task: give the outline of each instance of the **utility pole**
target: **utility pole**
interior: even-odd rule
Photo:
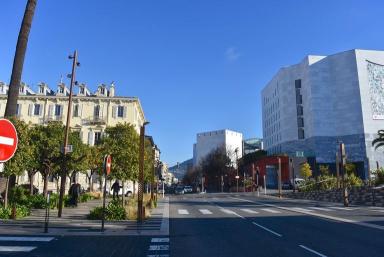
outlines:
[[[347,186],[346,188],[345,174],[346,156],[345,149],[345,145],[342,143],[340,143],[340,170],[342,174],[342,182],[343,200],[344,206],[346,206],[346,208],[349,204]]]
[[[151,205],[155,200],[154,194],[155,186],[155,174],[156,158],[156,148],[154,145],[153,150],[153,164],[151,184]]]
[[[73,56],[68,56],[70,57],[68,58],[73,60],[72,67],[70,87],[67,117],[66,121],[65,134],[63,152],[63,156],[64,160],[63,165],[61,172],[61,182],[59,200],[58,217],[62,217],[63,200],[65,192],[66,177],[67,171],[67,162],[68,144],[70,127],[70,123],[72,106],[72,102],[73,86],[75,83],[75,75],[76,67],[80,66],[80,64],[77,59],[77,50],[75,50]]]
[[[278,190],[279,198],[283,197],[282,196],[281,187],[282,186],[281,183],[281,159],[282,158],[278,157]]]
[[[293,162],[292,158],[290,158],[289,161],[290,167],[292,174],[292,179],[293,193],[295,193],[296,187],[295,178],[295,174]]]
[[[143,203],[143,190],[144,184],[143,186],[144,174],[144,161],[145,135],[145,126],[150,123],[148,122],[144,122],[140,129],[140,138],[139,165],[139,169],[138,184],[139,182],[138,189],[138,211],[137,209],[138,217],[138,222],[143,222],[144,218]]]
[[[336,154],[336,169],[337,185],[337,189],[341,188],[340,187],[340,164],[339,155],[337,151]]]
[[[239,174],[238,159],[238,148],[235,149],[236,159],[236,169],[237,173],[236,177],[237,185],[237,194],[239,191]]]
[[[246,184],[245,186],[246,178],[246,174],[244,170],[243,175],[243,190],[244,194],[246,191]]]

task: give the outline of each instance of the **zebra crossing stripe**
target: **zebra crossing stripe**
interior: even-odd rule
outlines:
[[[188,215],[189,213],[187,210],[183,209],[179,209],[178,212],[179,214],[184,215]]]
[[[338,210],[345,210],[349,211],[354,210],[353,208],[343,207],[339,207],[331,206],[333,207],[328,207],[330,208]]]
[[[290,209],[293,209],[291,210],[304,212],[310,212],[314,210],[312,210],[303,208],[295,207]]]
[[[328,211],[326,212],[333,211],[333,210],[327,208],[319,207],[308,207],[311,209],[323,211]]]
[[[262,208],[264,209],[260,209],[266,212],[275,213],[282,213],[280,211],[272,209],[266,208]]]
[[[169,245],[150,245],[149,250],[150,251],[168,251],[169,249]]]
[[[25,246],[0,246],[0,252],[29,252],[35,249],[37,247]]]
[[[241,211],[246,212],[252,214],[257,214],[258,212],[251,209],[240,209]]]
[[[213,214],[212,213],[210,210],[206,209],[201,209],[199,210],[202,214],[207,215]]]
[[[0,241],[7,241],[24,242],[48,242],[54,239],[54,237],[13,237],[1,236],[0,239]]]
[[[152,238],[151,241],[151,243],[169,243],[169,238]]]

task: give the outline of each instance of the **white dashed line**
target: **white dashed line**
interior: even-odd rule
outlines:
[[[353,208],[343,207],[339,207],[331,206],[333,207],[328,207],[330,208],[338,210],[343,210],[350,211],[355,209]]]
[[[183,215],[188,215],[189,213],[187,210],[183,209],[179,209],[178,212],[178,214]]]
[[[320,253],[307,247],[303,245],[299,245],[300,247],[304,249],[317,255],[323,257],[327,257],[327,256]]]
[[[235,215],[243,219],[244,219],[246,218],[242,216],[231,210],[226,209],[222,208],[220,208],[221,211],[225,213]]]
[[[288,208],[293,210],[295,211],[308,212],[314,211],[312,210],[306,209],[304,208],[295,207],[291,208]]]
[[[207,209],[199,209],[200,212],[205,215],[209,215],[213,213],[209,210]]]
[[[271,233],[277,236],[282,237],[282,235],[278,233],[263,226],[257,223],[253,222],[252,222],[253,224]]]

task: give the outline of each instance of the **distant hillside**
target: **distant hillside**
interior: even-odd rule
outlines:
[[[180,180],[183,178],[189,167],[192,167],[193,163],[193,159],[189,159],[181,163],[178,164],[180,165],[175,165],[169,168],[168,170],[175,175],[175,177],[179,179]]]

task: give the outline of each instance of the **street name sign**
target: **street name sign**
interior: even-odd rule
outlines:
[[[18,142],[17,132],[14,126],[9,120],[5,119],[0,119],[0,162],[5,162],[12,158],[16,151]]]

